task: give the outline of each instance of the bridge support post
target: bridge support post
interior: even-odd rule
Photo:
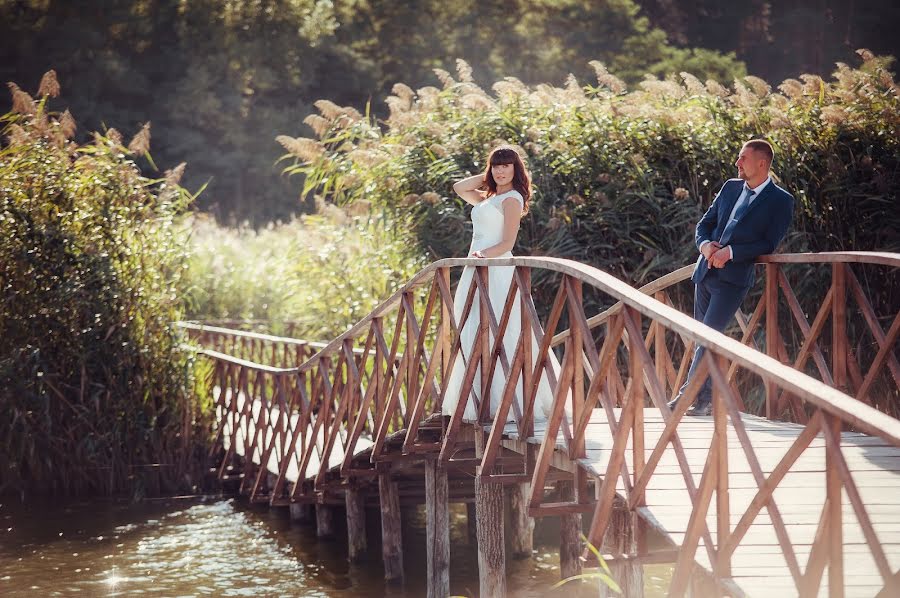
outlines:
[[[628,510],[624,504],[616,504],[613,508],[608,529],[604,538],[604,549],[614,555],[629,556],[636,556],[638,551],[638,544],[637,540],[641,531],[639,527],[645,525],[636,513]],[[610,564],[612,577],[620,587],[622,591],[621,595],[639,598],[643,596],[643,569],[639,561],[633,559]],[[617,596],[612,592],[604,589],[605,593],[600,596]]]
[[[304,503],[290,503],[289,507],[291,520],[303,523],[307,523],[312,520],[311,505]]]
[[[581,574],[582,570],[580,558],[582,550],[582,542],[580,536],[582,529],[582,517],[580,513],[560,515],[560,573],[562,579]],[[574,482],[569,480],[559,480],[556,485],[559,502],[573,502],[575,498]]]
[[[511,540],[512,558],[517,559],[525,559],[532,557],[533,545],[533,533],[535,522],[533,518],[528,515],[528,503],[530,492],[528,483],[510,485],[508,490],[511,516]]]
[[[449,500],[447,472],[439,467],[437,460],[429,459],[425,464],[426,521],[427,561],[427,598],[444,598],[449,596],[449,567],[450,551],[449,528]]]
[[[480,475],[475,476],[475,498],[480,596],[506,596],[504,525],[504,493],[502,484],[488,482]],[[482,457],[486,438],[483,432],[476,430],[476,456]]]
[[[396,483],[392,481],[389,473],[380,473],[378,477],[380,498],[382,531],[382,545],[385,579],[389,581],[399,581],[403,579],[403,567],[401,529],[401,519],[398,489]]]
[[[328,538],[332,536],[334,532],[333,519],[333,506],[322,504],[316,504],[316,516],[317,538]]]
[[[365,525],[365,513],[364,494],[355,483],[351,482],[345,493],[345,499],[347,520],[348,542],[348,558],[350,562],[361,562],[367,549],[367,543]]]
[[[506,596],[505,564],[503,488],[501,484],[485,482],[481,476],[475,476],[475,487],[477,538],[480,596]]]
[[[467,516],[467,527],[469,543],[474,545],[477,540],[477,517],[475,503],[473,502],[466,502]]]

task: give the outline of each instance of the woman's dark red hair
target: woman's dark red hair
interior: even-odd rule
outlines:
[[[524,206],[523,215],[527,213],[529,209],[531,193],[531,178],[525,167],[523,160],[516,150],[511,145],[501,145],[492,150],[489,156],[484,177],[487,186],[488,196],[497,195],[497,184],[492,175],[492,166],[510,164],[514,164],[514,174],[512,182],[513,188],[522,195]]]

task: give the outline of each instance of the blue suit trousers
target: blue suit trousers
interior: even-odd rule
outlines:
[[[731,321],[749,290],[749,286],[736,285],[720,278],[718,269],[710,269],[695,287],[694,308],[694,318],[722,333]],[[683,394],[698,368],[705,351],[704,347],[698,346],[695,350],[685,384],[681,388],[679,394]],[[697,395],[697,402],[702,403],[711,400],[711,378],[707,377]]]

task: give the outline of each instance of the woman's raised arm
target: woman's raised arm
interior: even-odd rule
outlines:
[[[453,186],[454,191],[469,204],[476,205],[482,202],[485,198],[486,194],[482,189],[485,183],[484,174],[478,174],[456,182]]]

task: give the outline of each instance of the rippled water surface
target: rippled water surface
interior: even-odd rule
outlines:
[[[18,504],[10,501],[0,504],[0,596],[362,596],[423,596],[425,585],[425,521],[421,509],[404,511],[403,543],[406,580],[402,586],[384,585],[378,543],[380,528],[377,511],[368,511],[369,558],[363,564],[350,566],[346,560],[345,530],[339,526],[334,540],[317,541],[314,527],[290,522],[286,509],[250,508],[242,500],[224,499],[158,501],[138,504],[99,502]],[[567,584],[565,591],[549,589],[559,579],[555,529],[539,524],[536,535],[536,554],[530,560],[508,562],[508,584],[510,596],[597,595],[596,591]],[[451,593],[470,596],[478,592],[476,549],[468,537],[464,507],[453,506],[451,514]],[[665,570],[647,570],[648,596],[663,595],[651,588],[660,586],[669,577]]]

